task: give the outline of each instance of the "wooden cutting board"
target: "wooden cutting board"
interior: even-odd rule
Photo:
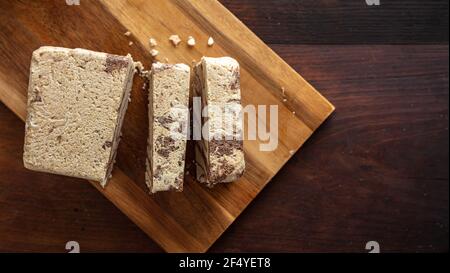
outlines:
[[[224,7],[214,0],[113,0],[80,0],[80,5],[69,5],[65,2],[76,4],[76,0],[66,0],[24,1],[0,1],[0,99],[24,121],[26,114],[26,94],[30,61],[32,51],[43,45],[49,45],[73,48],[77,47],[117,54],[131,53],[134,59],[142,61],[147,68],[152,62],[148,40],[152,36],[158,41],[158,59],[162,61],[191,63],[203,56],[230,56],[237,59],[241,65],[241,84],[243,105],[278,105],[279,139],[277,150],[263,153],[259,148],[260,140],[244,141],[246,163],[245,175],[237,182],[208,189],[194,181],[190,174],[186,175],[184,193],[170,192],[149,196],[144,184],[145,155],[148,130],[147,107],[147,94],[141,89],[143,81],[136,76],[132,93],[132,100],[125,118],[123,133],[113,177],[106,189],[100,189],[96,182],[92,184],[167,252],[204,252],[209,248],[325,119],[333,112],[334,107],[309,84]],[[189,36],[195,37],[198,44],[193,48],[187,47],[185,42],[175,49],[167,40],[171,34],[178,34],[184,39]],[[208,47],[206,41],[211,35],[216,41],[213,47]],[[125,31],[131,31],[131,36],[124,36]],[[260,118],[264,123],[269,120]]]

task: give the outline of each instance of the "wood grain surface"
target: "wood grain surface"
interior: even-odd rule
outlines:
[[[382,251],[448,251],[448,45],[407,46],[367,45],[340,46],[332,45],[270,45],[274,50],[315,86],[336,105],[339,111],[327,121],[275,177],[267,187],[214,245],[210,251],[364,251],[366,241],[375,240],[380,242]],[[64,251],[65,241],[74,240],[80,242],[82,251],[161,251],[161,249],[112,205],[87,184],[76,179],[24,171],[21,161],[23,140],[23,124],[2,105],[0,111],[0,189],[0,251]],[[248,0],[240,6],[236,4],[234,9],[256,9],[257,3]],[[279,31],[280,38],[287,33]]]
[[[159,60],[169,59],[173,63],[190,63],[204,56],[231,56],[239,61],[241,68],[241,92],[243,105],[268,106],[277,105],[277,117],[257,116],[258,126],[269,127],[268,122],[275,123],[269,119],[278,118],[276,131],[277,144],[272,151],[262,151],[260,145],[265,142],[259,138],[255,140],[244,139],[244,148],[246,167],[244,174],[238,181],[207,189],[194,180],[190,174],[186,175],[183,193],[169,192],[149,196],[144,180],[147,136],[147,95],[142,90],[142,84],[135,84],[131,95],[132,99],[124,120],[123,134],[112,179],[104,190],[95,182],[91,183],[159,245],[168,252],[204,252],[210,247],[281,168],[292,155],[333,111],[334,107],[308,83],[218,2],[209,0],[195,1],[185,0],[155,1],[84,1],[78,6],[68,6],[64,1],[41,1],[32,6],[20,1],[9,1],[1,8],[9,12],[4,21],[2,50],[8,54],[0,66],[0,100],[24,120],[28,65],[32,51],[42,45],[54,45],[92,49],[91,45],[95,43],[97,50],[124,55],[130,51],[136,60],[151,62],[149,36],[158,40]],[[197,44],[193,49],[184,43],[175,49],[167,39],[174,32],[185,38],[192,34],[197,40]],[[215,45],[209,48],[206,42],[209,36],[215,37]],[[9,68],[19,63],[21,71],[17,73]],[[131,36],[123,35],[127,31],[132,32]],[[20,99],[11,99],[12,94]]]
[[[299,1],[291,0],[222,0],[221,2],[267,43],[276,44],[408,44],[448,43],[449,2],[445,0],[397,0],[393,1],[381,0],[379,6],[368,6],[365,0],[303,0]]]

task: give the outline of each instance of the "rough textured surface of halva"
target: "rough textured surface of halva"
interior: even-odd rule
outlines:
[[[187,127],[189,124],[189,98],[190,68],[184,64],[172,64],[154,63],[150,74],[149,97],[149,135],[147,153],[147,160],[146,181],[151,193],[171,190],[182,191],[183,187],[185,159],[187,136]]]
[[[42,47],[33,52],[30,70],[25,138],[23,160],[26,168],[34,170],[88,179],[100,182],[104,187],[111,173],[120,136],[120,130],[128,103],[134,72],[134,64],[131,56],[120,56],[80,49],[71,49],[56,47]]]
[[[203,112],[207,106],[206,114],[201,119],[201,124],[206,135],[203,136],[201,141],[196,141],[195,150],[197,180],[210,186],[213,186],[218,183],[223,183],[235,181],[243,174],[245,167],[245,163],[242,136],[242,118],[240,117],[241,109],[240,78],[239,65],[237,61],[229,57],[215,58],[203,57],[201,61],[194,68],[194,78],[193,83],[194,95],[201,97]]]

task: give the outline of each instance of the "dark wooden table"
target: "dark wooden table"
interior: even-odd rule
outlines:
[[[286,165],[258,197],[210,250],[214,252],[230,251],[315,252],[363,252],[367,241],[378,241],[382,251],[410,252],[449,251],[449,134],[448,130],[449,92],[448,1],[382,1],[380,6],[367,6],[365,0],[343,1],[250,0],[244,1],[221,1],[335,105],[336,112]],[[77,179],[27,171],[22,164],[22,153],[24,124],[0,102],[0,251],[31,252],[64,252],[66,241],[75,240],[81,244],[81,251],[159,252],[160,248],[87,182]]]

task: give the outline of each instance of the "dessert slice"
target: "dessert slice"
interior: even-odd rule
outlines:
[[[153,63],[150,75],[149,106],[149,136],[147,150],[146,177],[146,181],[151,193],[171,190],[182,191],[183,186],[185,159],[187,136],[187,127],[189,123],[189,96],[190,68],[184,64],[176,64],[172,65],[159,63]]]
[[[96,181],[105,186],[112,170],[119,141],[122,123],[128,103],[134,72],[134,64],[131,56],[120,56],[80,49],[71,49],[45,46],[34,51],[32,55],[28,92],[27,111],[23,160],[26,168],[33,170],[83,178]]]
[[[201,61],[194,68],[195,75],[193,82],[194,96],[201,97],[202,112],[201,123],[203,132],[202,140],[196,141],[195,150],[197,180],[210,186],[213,186],[218,183],[223,183],[235,181],[243,174],[245,167],[242,136],[242,119],[240,114],[242,109],[240,99],[240,75],[238,62],[230,57],[216,58],[203,57]],[[194,122],[199,122],[197,117],[194,116]]]

